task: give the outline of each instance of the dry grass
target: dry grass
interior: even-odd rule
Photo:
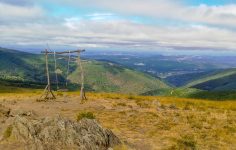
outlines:
[[[84,104],[80,104],[78,100],[78,93],[74,92],[67,92],[58,94],[58,102],[35,102],[35,100],[39,95],[39,93],[29,93],[9,95],[4,94],[0,94],[0,102],[12,108],[33,109],[40,115],[44,116],[60,114],[72,119],[76,119],[76,115],[82,112],[91,112],[95,115],[97,120],[104,126],[112,130],[124,141],[124,145],[114,148],[118,149],[170,149],[232,149],[236,147],[236,101],[214,101],[187,99],[182,98],[162,97],[143,96],[125,95],[109,93],[87,93],[88,101]],[[16,104],[12,105],[10,102],[16,99]],[[6,102],[3,102],[4,98]]]

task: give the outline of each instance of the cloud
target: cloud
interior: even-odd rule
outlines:
[[[24,7],[2,3],[0,1],[0,15],[1,21],[0,19],[0,24],[17,24],[15,23],[20,22],[24,23],[26,21],[32,21],[32,19],[39,19],[39,17],[43,17],[44,11],[40,7],[34,6],[28,7]]]
[[[81,16],[76,13],[70,16],[52,16],[49,11],[40,5],[33,4],[28,6],[26,0],[20,4],[9,1],[9,3],[0,1],[0,45],[33,46],[44,46],[47,42],[51,45],[64,46],[66,45],[83,48],[113,49],[160,50],[170,49],[181,50],[236,50],[236,31],[234,30],[236,23],[236,5],[212,6],[203,5],[197,6],[187,6],[183,3],[166,0],[128,0],[124,1],[112,0],[109,1],[105,0],[85,0],[87,1],[58,0],[53,2],[61,6],[66,10],[71,7],[86,8],[91,7],[97,9]],[[163,19],[170,20],[173,22],[179,22],[184,21],[183,25],[157,24],[146,24],[141,22],[136,22],[129,18],[129,16],[147,17],[154,22]]]
[[[0,0],[0,3],[11,4],[9,5],[23,6],[28,6],[33,4],[33,1],[31,0]]]
[[[236,38],[235,40],[236,33],[225,29],[223,29],[197,25],[186,27],[162,27],[164,26],[157,27],[138,24],[128,21],[109,21],[103,22],[91,20],[84,20],[73,18],[66,18],[62,24],[30,24],[23,26],[25,27],[19,26],[14,27],[4,26],[0,27],[1,36],[0,37],[2,43],[7,43],[11,44],[13,40],[15,44],[22,45],[45,45],[46,42],[56,46],[64,45],[68,45],[83,48],[102,48],[111,49],[115,48],[122,49],[137,49],[144,50],[173,49],[182,50],[186,49],[193,50],[210,50],[208,49],[217,50],[235,50],[236,44]]]
[[[166,0],[144,0],[146,1],[140,0],[108,0],[110,1],[104,0],[98,0],[100,1],[95,0],[77,1],[67,0],[66,3],[70,3],[74,5],[80,6],[91,7],[95,7],[112,11],[120,14],[129,15],[145,16],[149,17],[158,18],[164,18],[173,19],[190,22],[206,23],[209,24],[217,25],[236,26],[236,5],[234,4],[215,6],[209,6],[204,4],[197,6],[189,6],[180,1]],[[66,2],[62,0],[59,0],[61,3]]]

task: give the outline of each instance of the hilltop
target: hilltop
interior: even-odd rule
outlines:
[[[236,146],[236,122],[235,118],[236,112],[236,101],[213,101],[189,99],[181,98],[149,96],[138,96],[102,93],[87,93],[88,100],[82,105],[79,100],[79,93],[75,92],[56,92],[57,97],[57,101],[39,102],[35,102],[41,93],[0,94],[0,104],[11,110],[7,118],[2,115],[0,110],[0,138],[3,134],[6,140],[0,141],[0,149],[21,149],[22,143],[17,143],[14,138],[15,133],[14,130],[16,125],[24,129],[33,123],[36,125],[29,129],[35,129],[35,132],[40,133],[37,137],[41,135],[43,136],[40,140],[45,141],[45,135],[51,136],[54,132],[59,133],[51,140],[55,143],[55,138],[59,136],[58,141],[60,142],[63,137],[66,140],[76,138],[76,136],[65,136],[75,132],[74,127],[70,123],[64,128],[64,120],[59,120],[57,124],[47,119],[43,123],[41,119],[33,120],[25,125],[19,124],[13,124],[13,130],[11,130],[11,121],[16,114],[20,114],[24,117],[30,117],[34,114],[37,118],[55,118],[58,114],[76,123],[79,117],[96,119],[102,127],[110,129],[122,142],[124,145],[118,148],[114,148],[114,150],[135,150],[182,149],[231,149]],[[58,129],[48,133],[48,129]],[[84,128],[83,134],[89,132]],[[21,132],[25,133],[29,130],[20,130]]]

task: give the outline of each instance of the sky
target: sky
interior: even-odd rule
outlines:
[[[48,43],[53,49],[59,49],[78,48],[95,50],[146,51],[179,52],[189,51],[194,53],[196,51],[204,53],[210,51],[216,53],[236,53],[236,0],[75,0],[0,0],[0,47],[30,50],[37,50],[44,49]]]

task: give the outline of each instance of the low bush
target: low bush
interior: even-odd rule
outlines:
[[[91,119],[95,119],[95,115],[91,112],[81,112],[77,115],[76,120],[79,121],[84,118]]]
[[[197,144],[195,139],[193,135],[185,135],[183,136],[179,139],[177,141],[177,146],[179,149],[192,150],[196,150],[197,148]]]
[[[128,106],[124,103],[117,103],[117,106]]]
[[[8,126],[6,130],[5,129],[3,137],[5,138],[9,138],[11,136],[13,127],[11,126],[12,125]]]

